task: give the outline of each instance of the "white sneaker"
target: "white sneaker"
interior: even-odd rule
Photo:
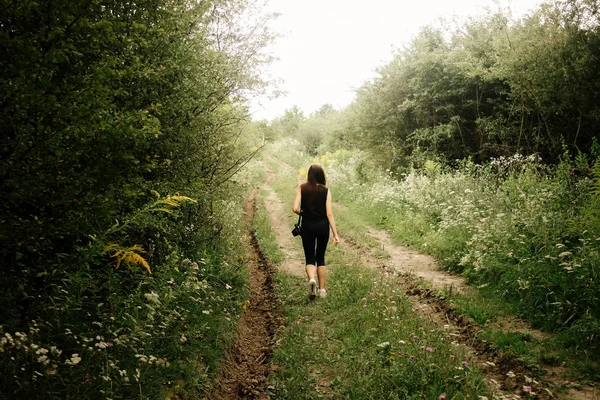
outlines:
[[[314,299],[316,297],[317,285],[315,279],[311,279],[309,282],[309,297],[310,299]]]
[[[323,298],[327,296],[327,294],[326,289],[319,289],[318,293],[321,298]]]

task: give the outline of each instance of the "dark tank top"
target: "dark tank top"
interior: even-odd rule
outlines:
[[[309,196],[307,188],[303,184],[301,187],[301,206],[303,219],[306,221],[327,220],[326,207],[326,203],[328,188],[323,185],[317,185],[317,190],[315,202],[309,200]]]

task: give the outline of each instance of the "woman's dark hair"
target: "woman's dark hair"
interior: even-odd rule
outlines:
[[[312,185],[320,184],[325,185],[326,185],[326,180],[325,173],[323,169],[320,165],[316,164],[312,164],[309,168],[307,176],[307,182]]]
[[[316,164],[312,164],[309,168],[307,176],[307,182],[301,185],[306,195],[306,204],[310,204],[312,207],[316,207],[316,203],[318,187],[318,184],[326,185],[326,178],[325,173],[323,169],[320,165]]]

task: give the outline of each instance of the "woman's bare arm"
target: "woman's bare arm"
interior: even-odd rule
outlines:
[[[292,209],[294,213],[300,215],[301,209],[301,188],[299,184],[296,188],[296,190],[295,197]]]
[[[333,236],[333,243],[336,247],[340,240],[338,235],[332,208],[332,199],[331,192],[332,191],[328,190],[326,202],[326,212],[327,216]]]

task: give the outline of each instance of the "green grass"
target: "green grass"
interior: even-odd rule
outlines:
[[[345,239],[349,240],[354,243],[369,249],[372,253],[378,257],[385,258],[389,258],[389,255],[385,251],[381,249],[379,243],[373,238],[367,232],[364,220],[356,214],[355,210],[343,207],[334,207],[334,214],[336,221],[336,225],[343,228],[342,230],[338,229]]]
[[[259,197],[257,200],[257,206],[253,224],[260,247],[266,257],[276,264],[280,263],[283,259],[284,256],[279,247],[276,241],[265,205],[263,197]]]
[[[456,307],[457,312],[472,317],[479,325],[484,325],[489,321],[494,321],[498,316],[512,315],[516,315],[517,309],[515,305],[507,302],[497,291],[489,287],[480,287],[467,293],[454,293],[450,294],[446,292],[442,294],[448,301]]]
[[[437,398],[444,393],[449,398],[465,399],[485,395],[487,391],[480,371],[462,362],[470,362],[463,348],[452,343],[453,339],[438,327],[429,325],[414,313],[401,291],[379,277],[376,273],[348,260],[348,255],[340,251],[330,256],[333,265],[328,278],[328,298],[311,301],[306,297],[306,280],[280,273],[276,279],[279,299],[283,302],[286,317],[283,331],[280,335],[280,347],[275,349],[273,361],[277,368],[271,383],[275,388],[273,398],[289,399],[336,398],[368,399],[377,398]]]

